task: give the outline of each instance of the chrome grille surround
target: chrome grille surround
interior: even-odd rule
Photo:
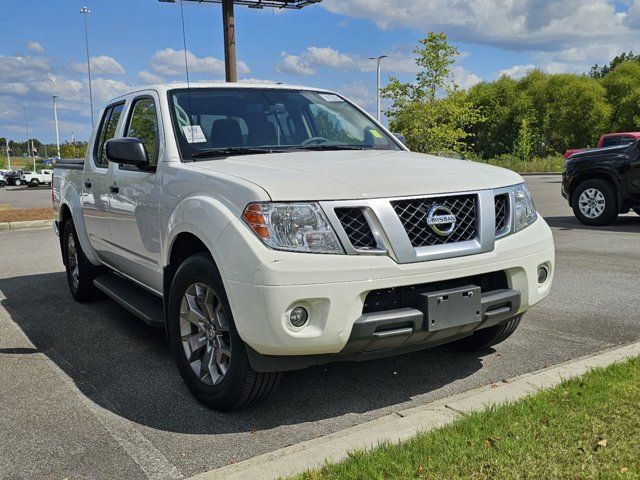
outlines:
[[[489,252],[494,249],[495,240],[509,234],[513,229],[513,217],[512,212],[513,200],[510,186],[499,189],[405,197],[358,200],[330,201],[321,201],[320,204],[348,255],[388,255],[398,263],[410,263],[443,259]],[[415,205],[424,205],[437,202],[455,202],[456,198],[470,198],[474,198],[475,215],[474,216],[475,228],[465,230],[466,234],[451,242],[421,243],[413,242],[407,229],[398,214],[397,205],[405,205],[407,201]],[[358,233],[368,236],[369,240],[365,247],[355,236],[350,223],[343,225],[335,209],[357,209],[361,214],[358,224]],[[496,230],[496,208],[498,204],[497,196],[503,196],[506,208],[503,228]],[[365,226],[361,224],[361,219],[366,220],[375,244],[374,248]]]

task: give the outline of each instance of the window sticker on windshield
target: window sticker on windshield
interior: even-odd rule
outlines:
[[[319,93],[319,96],[324,100],[328,102],[342,102],[342,100],[338,95],[332,94]]]
[[[379,138],[383,138],[382,134],[376,130],[374,129],[370,129],[369,131],[374,137]]]
[[[208,142],[204,134],[200,125],[195,125],[193,126],[182,126],[182,129],[188,143],[201,143]]]

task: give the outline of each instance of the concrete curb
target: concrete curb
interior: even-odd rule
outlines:
[[[20,230],[34,228],[51,227],[53,223],[53,219],[49,220],[42,220],[26,221],[8,222],[4,222],[0,223],[0,231],[15,230]]]
[[[400,411],[330,434],[248,459],[240,462],[193,476],[191,480],[240,480],[250,478],[254,480],[269,480],[302,472],[306,469],[320,466],[327,461],[339,461],[345,458],[350,450],[372,448],[384,441],[397,442],[406,440],[419,433],[441,427],[470,412],[481,411],[489,406],[512,402],[558,384],[567,379],[582,375],[594,368],[607,366],[640,355],[640,342],[638,342],[517,377],[511,380],[478,388],[427,404]]]

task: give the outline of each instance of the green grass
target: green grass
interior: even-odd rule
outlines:
[[[300,480],[341,479],[534,479],[591,479],[640,478],[640,357],[626,363],[592,371],[585,376],[568,381],[551,390],[547,390],[518,402],[467,416],[442,429],[419,435],[411,440],[397,445],[383,444],[371,451],[352,452],[343,463],[329,464],[319,470],[309,471],[294,478]]]
[[[553,156],[542,158],[537,158],[537,157],[527,161],[522,161],[509,156],[504,156],[486,160],[477,160],[477,161],[510,169],[520,173],[535,173],[558,172],[563,172],[564,160],[561,156]]]

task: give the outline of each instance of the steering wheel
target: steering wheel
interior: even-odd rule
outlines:
[[[318,145],[322,143],[329,143],[332,141],[324,137],[316,136],[317,137],[312,137],[305,140],[301,142],[301,146],[305,146],[314,143]]]

